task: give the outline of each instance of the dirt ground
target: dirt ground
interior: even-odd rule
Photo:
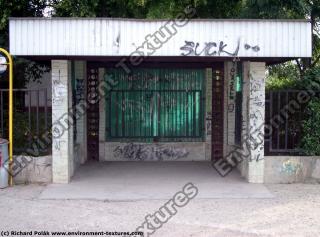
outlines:
[[[196,199],[191,200],[186,206],[179,209],[178,213],[152,235],[162,237],[179,236],[206,237],[220,237],[229,236],[233,237],[250,236],[320,236],[320,186],[309,184],[292,184],[290,185],[267,185],[267,189],[276,196],[270,199]],[[146,214],[152,214],[168,200],[137,201],[131,202],[110,202],[83,200],[38,200],[39,195],[46,186],[36,185],[21,186],[0,190],[0,230],[26,230],[69,231],[132,231],[143,223]]]

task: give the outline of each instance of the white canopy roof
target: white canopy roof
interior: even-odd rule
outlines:
[[[144,20],[97,18],[10,18],[10,51],[13,55],[26,56],[134,56],[142,55],[157,56],[200,56],[221,57],[286,58],[312,57],[311,36],[311,23],[304,20],[193,20],[183,26],[168,20]]]

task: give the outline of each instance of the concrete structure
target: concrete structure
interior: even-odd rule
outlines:
[[[40,157],[25,157],[25,159],[29,161],[25,168],[23,169],[18,173],[14,177],[14,183],[17,184],[41,183],[51,183],[52,181],[52,156],[44,156]],[[15,160],[18,157],[14,157]]]
[[[309,157],[311,156],[265,156],[265,169],[264,182],[267,183],[320,183],[320,157],[315,156]]]
[[[150,161],[211,161],[222,170],[237,166],[249,182],[260,183],[265,181],[264,136],[265,82],[265,68],[267,64],[298,58],[311,58],[311,25],[308,21],[270,20],[188,20],[194,13],[187,9],[179,19],[169,21],[161,20],[149,21],[143,20],[84,18],[10,18],[10,50],[12,54],[34,59],[47,59],[52,61],[52,132],[53,136],[52,155],[52,175],[54,183],[68,183],[79,164],[85,163],[87,159],[97,159],[101,161],[122,161],[127,160]],[[143,104],[136,107],[133,102]],[[240,152],[239,159],[234,157]],[[131,121],[135,118],[141,120]]]
[[[70,200],[89,200],[112,201],[133,201],[169,199],[188,182],[193,183],[199,191],[197,195],[197,199],[221,199],[230,198],[234,199],[255,198],[268,199],[274,197],[264,185],[260,184],[250,184],[240,177],[239,172],[233,172],[227,177],[221,177],[218,173],[212,172],[212,168],[209,162],[171,162],[167,163],[149,162],[142,165],[136,162],[116,162],[102,163],[90,162],[86,166],[82,166],[72,179],[75,181],[68,185],[54,184],[48,185],[46,189],[40,194],[40,199],[55,200],[63,199]]]

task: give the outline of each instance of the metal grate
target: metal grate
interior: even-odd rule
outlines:
[[[113,76],[118,85],[110,91],[109,95],[106,99],[107,127],[107,139],[131,138],[140,139],[167,140],[165,139],[196,138],[202,140],[203,136],[203,122],[204,118],[203,107],[203,85],[205,73],[204,69],[135,69],[129,76],[122,71],[112,69],[108,69],[108,76]]]
[[[301,154],[302,151],[299,146],[300,146],[302,135],[302,122],[308,115],[305,110],[307,103],[302,104],[298,103],[298,96],[301,90],[283,90],[279,91],[272,91],[266,92],[266,114],[265,149],[265,155],[290,154]],[[320,97],[320,92],[316,92],[316,97]]]
[[[212,81],[212,135],[211,139],[212,143],[212,160],[217,160],[222,158],[223,156],[223,121],[224,115],[223,117],[224,109],[224,87],[223,82],[224,84],[223,69],[218,69],[218,68],[213,70]]]
[[[39,151],[34,153],[33,156],[47,154],[51,152],[51,144],[43,144],[38,142],[39,138],[50,132],[51,122],[51,102],[48,96],[46,89],[13,89],[14,102],[13,109],[14,122],[13,126],[14,132],[13,140],[14,146],[13,150],[14,154],[20,154],[27,151],[29,149]],[[0,137],[7,138],[8,136],[8,89],[0,89]]]
[[[99,70],[92,64],[88,64],[87,71],[87,93],[88,97],[87,120],[87,143],[88,159],[98,160],[99,152],[99,117],[98,84],[98,80]]]

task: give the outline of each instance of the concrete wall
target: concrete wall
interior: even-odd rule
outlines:
[[[72,127],[69,121],[69,108],[71,103],[70,99],[71,83],[71,66],[70,61],[64,60],[52,60],[52,137],[52,155],[53,159],[52,163],[53,175],[53,183],[68,183],[73,173],[73,150]]]
[[[52,60],[52,138],[52,174],[54,183],[68,183],[78,165],[84,163],[87,157],[86,144],[86,110],[80,109],[77,107],[80,102],[85,106],[85,98],[77,103],[76,107],[73,106],[72,101],[73,93],[71,84],[73,79],[78,80],[79,84],[86,85],[86,63],[82,61],[73,62],[66,60]],[[86,95],[85,88],[81,87],[76,88],[75,93],[81,92],[80,94]],[[76,129],[77,127],[76,139],[74,136],[74,119],[76,116],[77,122]]]
[[[52,156],[32,157],[29,156],[24,158],[29,161],[28,165],[19,172],[13,179],[15,184],[39,183],[51,183],[52,181]]]
[[[225,62],[224,73],[224,109],[225,107],[224,114],[224,158],[230,152],[234,149],[235,121],[235,100],[229,94],[234,93],[235,89],[234,81],[233,83],[232,80],[234,80],[233,76],[235,68],[234,67],[233,62]]]
[[[306,183],[313,182],[320,183],[320,156],[265,156],[265,168],[264,183]]]
[[[79,80],[85,80],[86,76],[85,71],[85,62],[78,62],[80,61],[73,62],[66,60],[52,60],[52,132],[53,136],[52,143],[52,152],[53,160],[52,164],[53,174],[53,183],[68,183],[78,165],[85,162],[86,158],[86,118],[85,113],[82,113],[77,120],[77,131],[78,131],[76,139],[74,139],[74,115],[78,114],[79,111],[73,107],[72,100],[72,77]]]
[[[105,155],[99,159],[102,161],[201,161],[205,160],[206,155],[205,152],[205,143],[201,142],[188,142],[166,143],[127,143],[113,142],[104,143],[104,151]]]
[[[264,164],[264,183],[278,183],[282,184],[297,183],[320,183],[320,156],[266,156]],[[17,184],[40,183],[52,183],[52,156],[43,156],[41,157],[27,157],[27,160],[30,161],[26,167],[14,177],[14,183]],[[187,155],[193,155],[197,158],[196,154],[199,150],[193,142],[190,146],[178,148],[179,152],[169,149],[161,144],[157,144],[158,149],[153,151],[158,151],[158,156],[163,160],[170,161],[172,156],[176,156],[180,160],[184,160]],[[131,153],[131,148],[130,147],[126,149],[122,144],[114,144],[116,150],[118,146],[116,158],[113,155],[113,159],[117,160],[121,159],[126,160],[131,159],[130,153],[133,159],[143,160],[144,156],[143,154],[147,155],[149,152],[141,153],[140,158],[134,156],[135,152]],[[153,148],[142,143],[142,149],[149,150]],[[199,156],[205,156],[202,152]],[[135,146],[139,146],[139,144],[135,144]],[[123,156],[130,156],[128,157],[121,157]]]
[[[279,183],[283,184],[292,183],[320,183],[320,156],[266,156],[264,164],[264,183]],[[200,157],[205,155],[203,153],[195,154],[200,151],[194,143],[189,144],[185,147],[177,147],[177,149],[170,149],[162,144],[157,144],[157,149],[152,150],[154,146],[149,146],[145,144],[126,145],[114,143],[114,149],[116,150],[116,154],[112,159],[119,160],[129,160],[131,159],[142,160],[149,154],[158,152],[153,158],[156,157],[166,161],[175,160],[171,158],[174,157],[180,160],[185,160],[188,155],[195,157]],[[28,165],[14,177],[14,184],[40,183],[52,183],[52,156],[43,156],[41,157],[27,157]],[[139,147],[143,152],[135,154],[134,150]],[[141,154],[138,157],[137,154]]]
[[[105,100],[99,100],[99,109],[100,113],[99,124],[99,161],[138,161],[142,160],[147,161],[157,161],[161,160],[166,161],[211,161],[211,132],[212,106],[211,102],[212,98],[212,69],[206,69],[206,97],[205,108],[206,108],[204,121],[205,127],[204,142],[166,142],[152,143],[130,142],[106,142],[105,125]],[[99,81],[103,80],[106,70],[100,67],[99,72]]]
[[[250,62],[249,67],[248,75],[249,81],[246,85],[249,93],[247,97],[247,106],[248,114],[247,112],[248,119],[247,126],[247,136],[243,139],[248,141],[248,145],[245,146],[250,148],[250,159],[248,160],[248,164],[247,181],[254,183],[262,183],[264,179],[264,134],[265,112],[265,82],[266,72],[265,63],[261,62]]]
[[[243,62],[242,68],[243,74],[243,84],[242,113],[242,133],[241,144],[235,145],[235,119],[240,119],[235,117],[235,101],[232,95],[235,90],[235,68],[236,66],[234,62],[226,62],[225,71],[225,100],[224,105],[226,109],[225,111],[224,138],[224,142],[225,146],[224,151],[225,162],[221,162],[222,165],[228,162],[232,167],[237,166],[241,173],[249,182],[256,183],[262,183],[264,178],[264,134],[265,102],[265,63],[261,62]]]
[[[242,105],[243,109],[242,114],[242,142],[241,144],[242,160],[238,166],[242,175],[250,182],[255,183],[264,183],[264,132],[265,110],[265,74],[266,72],[265,63],[261,62],[245,62],[243,65],[243,98]]]
[[[244,160],[238,166],[242,174],[249,182],[260,183],[264,182],[264,147],[263,147],[265,96],[265,63],[261,62],[244,62],[243,67],[244,78],[243,85],[242,144],[236,147],[234,143],[235,121],[235,104],[234,97],[228,96],[235,91],[234,77],[232,74],[233,66],[233,62],[226,62],[225,65],[224,79],[225,87],[224,95],[225,99],[224,142],[224,154],[230,154],[235,149],[242,149]],[[86,65],[83,61],[75,63],[74,72],[71,72],[71,62],[66,60],[52,60],[52,88],[53,132],[54,136],[53,141],[53,182],[58,183],[69,182],[78,164],[86,162],[86,121],[85,117],[79,119],[77,127],[79,137],[74,141],[73,138],[73,128],[67,118],[62,120],[64,126],[61,126],[61,117],[66,116],[71,106],[72,91],[71,90],[71,75],[81,80],[85,80],[86,76],[85,69]],[[169,142],[165,143],[115,142],[106,142],[105,135],[105,105],[104,100],[100,100],[99,108],[100,112],[99,127],[99,160],[103,161],[128,160],[170,160],[193,161],[211,161],[211,109],[212,87],[212,73],[211,69],[206,69],[206,108],[204,121],[205,127],[205,134],[203,142]],[[103,80],[105,71],[102,67],[99,71],[99,80]]]

